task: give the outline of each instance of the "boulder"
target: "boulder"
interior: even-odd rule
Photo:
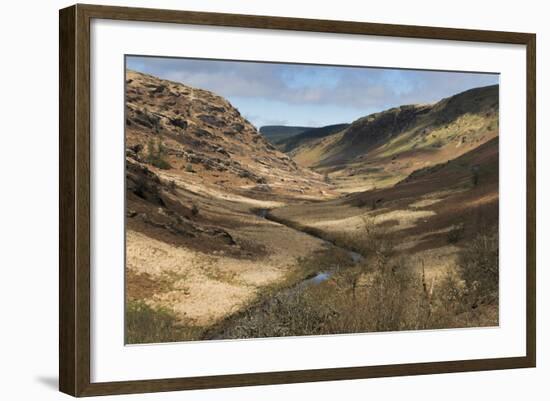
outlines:
[[[181,118],[177,117],[175,118],[171,118],[169,119],[170,123],[174,126],[182,129],[186,129],[188,126],[188,125],[187,121]]]

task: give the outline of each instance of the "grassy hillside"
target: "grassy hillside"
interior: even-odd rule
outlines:
[[[313,321],[319,320],[318,332],[345,332],[436,328],[498,326],[498,229],[499,207],[499,141],[496,137],[454,159],[417,170],[395,185],[345,196],[334,200],[305,205],[294,204],[271,211],[276,221],[282,221],[327,239],[336,244],[351,247],[366,257],[362,270],[344,269],[337,271],[324,287],[320,286],[307,293],[305,298],[290,299],[295,311],[307,307]],[[251,315],[238,321],[237,329],[262,330],[270,332],[270,327],[276,327],[285,311],[278,311],[279,305],[286,306],[286,299],[276,304],[272,313]],[[292,323],[301,328],[300,315],[291,311],[286,313],[293,317]]]
[[[498,85],[472,89],[440,101],[432,105],[410,105],[394,108],[358,119],[343,131],[309,142],[302,146],[290,150],[289,155],[300,164],[330,175],[339,182],[346,192],[356,192],[374,187],[386,187],[397,183],[416,170],[450,160],[468,152],[498,135],[499,114]]]

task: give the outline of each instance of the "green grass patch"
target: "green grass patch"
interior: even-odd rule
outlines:
[[[133,300],[127,302],[125,316],[126,322],[126,344],[135,344],[158,343],[195,340],[199,339],[202,332],[201,328],[191,325],[184,325],[178,322],[174,313],[166,308],[154,308],[142,301],[137,301]]]

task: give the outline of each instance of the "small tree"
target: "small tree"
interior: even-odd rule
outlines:
[[[163,156],[166,152],[166,149],[162,141],[159,140],[158,143],[158,154],[159,156]]]
[[[147,160],[150,163],[154,166],[161,169],[170,169],[171,167],[170,163],[165,159],[166,155],[166,150],[164,144],[159,139],[155,144],[155,141],[151,138],[148,143],[148,147]]]
[[[154,159],[156,155],[155,144],[155,142],[153,138],[150,138],[147,144],[147,161],[152,162]]]
[[[363,272],[363,266],[351,266],[353,267],[348,267],[341,269],[339,273],[339,278],[341,276],[342,284],[351,291],[352,297],[354,301],[356,300],[357,286],[358,288],[360,278]]]

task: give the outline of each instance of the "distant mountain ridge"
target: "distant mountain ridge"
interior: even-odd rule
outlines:
[[[289,152],[296,148],[305,144],[310,141],[328,136],[334,134],[343,130],[347,128],[350,124],[346,123],[340,124],[335,124],[322,127],[310,129],[298,134],[282,140],[277,143],[277,147],[284,152]]]

